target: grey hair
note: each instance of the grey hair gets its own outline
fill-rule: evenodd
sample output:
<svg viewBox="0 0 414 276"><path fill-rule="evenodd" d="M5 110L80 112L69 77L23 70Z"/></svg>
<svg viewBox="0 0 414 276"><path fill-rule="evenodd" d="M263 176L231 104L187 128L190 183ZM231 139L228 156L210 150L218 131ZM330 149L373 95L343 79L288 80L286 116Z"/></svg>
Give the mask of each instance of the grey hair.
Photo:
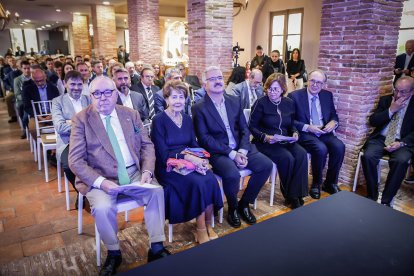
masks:
<svg viewBox="0 0 414 276"><path fill-rule="evenodd" d="M125 67L129 66L130 67L134 67L135 66L133 62L130 61L125 63Z"/></svg>
<svg viewBox="0 0 414 276"><path fill-rule="evenodd" d="M217 66L210 66L206 68L202 73L202 79L203 83L206 83L207 81L206 77L207 73L209 73L211 71L215 70L219 70L221 73L221 69Z"/></svg>
<svg viewBox="0 0 414 276"><path fill-rule="evenodd" d="M113 80L110 78L106 76L102 75L103 76L97 76L97 77L93 79L89 85L88 89L90 93L93 91L93 88L96 84L97 83L101 81L107 81L112 84L112 89L116 89L116 86Z"/></svg>
<svg viewBox="0 0 414 276"><path fill-rule="evenodd" d="M262 71L258 69L253 69L250 74L249 77L250 79L254 79L257 74L262 74L263 77Z"/></svg>
<svg viewBox="0 0 414 276"><path fill-rule="evenodd" d="M172 76L173 73L180 74L181 76L181 72L178 68L174 67L170 67L172 68L168 68L165 72L165 74L164 78L166 81L171 80Z"/></svg>
<svg viewBox="0 0 414 276"><path fill-rule="evenodd" d="M308 73L308 79L311 79L311 75L316 72L318 72L324 76L324 82L326 83L328 79L328 76L327 75L323 70L319 69L315 69Z"/></svg>

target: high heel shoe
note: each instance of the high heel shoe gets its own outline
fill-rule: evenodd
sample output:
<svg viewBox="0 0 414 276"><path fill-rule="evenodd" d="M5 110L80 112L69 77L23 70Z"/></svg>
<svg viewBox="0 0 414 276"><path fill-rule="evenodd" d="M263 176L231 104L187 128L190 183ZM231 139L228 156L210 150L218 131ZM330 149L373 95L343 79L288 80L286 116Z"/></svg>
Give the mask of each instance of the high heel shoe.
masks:
<svg viewBox="0 0 414 276"><path fill-rule="evenodd" d="M218 236L216 232L214 230L211 225L211 223L207 224L207 222L205 223L208 225L207 228L208 235L210 240L213 240L218 238Z"/></svg>
<svg viewBox="0 0 414 276"><path fill-rule="evenodd" d="M195 239L195 241L199 243L200 244L205 243L209 241L210 241L206 228L202 229L197 229L196 232L193 232Z"/></svg>

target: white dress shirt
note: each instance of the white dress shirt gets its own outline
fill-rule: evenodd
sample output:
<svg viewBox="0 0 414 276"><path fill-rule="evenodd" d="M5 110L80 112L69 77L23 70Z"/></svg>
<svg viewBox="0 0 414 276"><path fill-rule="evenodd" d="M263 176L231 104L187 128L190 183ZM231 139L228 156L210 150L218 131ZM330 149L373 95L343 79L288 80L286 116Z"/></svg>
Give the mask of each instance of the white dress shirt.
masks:
<svg viewBox="0 0 414 276"><path fill-rule="evenodd" d="M81 97L78 99L77 100L72 98L70 95L69 98L71 100L73 107L75 111L75 114L81 111L83 108L82 109Z"/></svg>
<svg viewBox="0 0 414 276"><path fill-rule="evenodd" d="M133 106L132 101L130 95L130 91L128 90L126 97L123 93L119 92L118 92L122 102L124 106L128 107L132 109L133 109Z"/></svg>

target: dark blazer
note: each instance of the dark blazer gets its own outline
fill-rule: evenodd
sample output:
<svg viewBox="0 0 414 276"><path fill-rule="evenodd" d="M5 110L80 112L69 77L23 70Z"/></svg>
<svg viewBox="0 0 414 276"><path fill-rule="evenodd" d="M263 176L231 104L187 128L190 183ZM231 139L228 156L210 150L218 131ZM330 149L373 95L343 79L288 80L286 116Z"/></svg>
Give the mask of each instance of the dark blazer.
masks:
<svg viewBox="0 0 414 276"><path fill-rule="evenodd" d="M406 53L405 53L398 55L396 58L394 69L400 68L398 69L404 69L406 57L407 56ZM412 57L408 65L407 69L412 70L410 69L414 67L414 57ZM401 74L395 74L394 84L402 75L403 74Z"/></svg>
<svg viewBox="0 0 414 276"><path fill-rule="evenodd" d="M229 140L225 126L211 98L206 93L205 97L192 107L192 115L196 137L197 135L199 145L204 148L213 155L214 154L227 156L232 150L229 146ZM239 149L251 150L251 145L249 141L250 134L239 99L235 96L224 94L225 104L230 127L237 144L236 151Z"/></svg>
<svg viewBox="0 0 414 276"><path fill-rule="evenodd" d="M147 106L144 98L142 94L135 91L130 90L130 95L133 107L133 109L139 112L140 116L142 121L145 122L149 119L149 110ZM122 101L119 95L118 94L117 104L119 105L123 105Z"/></svg>
<svg viewBox="0 0 414 276"><path fill-rule="evenodd" d="M149 104L145 89L142 83L142 82L137 83L139 84L133 85L132 85L130 89L139 93L144 97L146 105L149 111ZM155 95L156 93L159 89L160 88L154 85L151 85L151 91L153 92L154 96L154 105L155 103Z"/></svg>
<svg viewBox="0 0 414 276"><path fill-rule="evenodd" d="M237 84L232 88L232 92L233 92L235 96L238 96L241 102L243 110L244 109L251 109L250 102L249 94L248 90L247 83L248 82L244 81L242 82ZM264 87L260 86L259 87L255 89L256 96L257 100L264 96L263 88Z"/></svg>
<svg viewBox="0 0 414 276"><path fill-rule="evenodd" d="M186 83L190 84L193 90L196 90L201 88L201 85L199 79L196 75L187 75L184 80Z"/></svg>
<svg viewBox="0 0 414 276"><path fill-rule="evenodd" d="M278 73L285 74L286 71L285 66L282 59L280 59L275 63L270 59L268 59L264 64L262 69L263 73L263 84L271 74L275 73L275 69L273 68L276 68Z"/></svg>
<svg viewBox="0 0 414 276"><path fill-rule="evenodd" d="M164 98L163 94L163 90L158 90L154 95L154 106L155 114L157 114L161 113L167 108L167 104ZM185 102L185 106L183 110L185 114L191 115L191 101L190 97L187 97Z"/></svg>
<svg viewBox="0 0 414 276"><path fill-rule="evenodd" d="M310 113L308 97L307 88L304 88L299 90L289 93L288 97L294 101L295 105L296 114L295 115L295 127L300 131L302 131L304 124L310 124ZM319 97L324 125L333 120L339 123L339 119L334 105L332 92L322 89L319 93Z"/></svg>
<svg viewBox="0 0 414 276"><path fill-rule="evenodd" d="M388 110L391 104L393 99L393 95L387 95L381 97L379 101L378 105L373 114L369 117L369 122L371 126L376 127L369 137L374 138L381 134L381 131L388 125L391 120L389 117L389 112ZM414 115L414 96L412 96L407 108L401 127L400 134L401 138L400 140L406 143L410 147L414 147L414 125L413 121Z"/></svg>
<svg viewBox="0 0 414 276"><path fill-rule="evenodd" d="M41 100L38 88L35 84L31 84L29 85L23 86L23 97L24 111L29 114L32 118L34 117L34 113L32 107L31 101L41 101ZM47 89L46 87L47 94L47 98L48 100L52 100L60 95L58 90L57 87L50 83L47 83Z"/></svg>

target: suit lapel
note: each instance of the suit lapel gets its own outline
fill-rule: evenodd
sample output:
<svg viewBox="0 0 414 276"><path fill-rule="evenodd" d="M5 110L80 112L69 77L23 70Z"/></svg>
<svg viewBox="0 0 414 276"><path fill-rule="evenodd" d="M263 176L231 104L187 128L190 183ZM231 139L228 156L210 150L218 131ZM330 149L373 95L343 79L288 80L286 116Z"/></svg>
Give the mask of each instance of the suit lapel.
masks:
<svg viewBox="0 0 414 276"><path fill-rule="evenodd" d="M308 95L306 89L305 90L304 88L303 93L300 94L302 98L300 102L304 103L303 104L302 108L303 108L306 118L307 122L310 123L310 113L309 104Z"/></svg>
<svg viewBox="0 0 414 276"><path fill-rule="evenodd" d="M215 106L213 102L210 97L206 94L205 97L206 104L207 110L214 119L219 126L225 131L227 131L222 119Z"/></svg>
<svg viewBox="0 0 414 276"><path fill-rule="evenodd" d="M324 122L323 123L325 124L329 122L329 111L327 107L328 106L331 104L327 103L329 99L326 99L328 98L324 96L326 95L322 90L319 94L320 105L321 107L322 117Z"/></svg>
<svg viewBox="0 0 414 276"><path fill-rule="evenodd" d="M115 160L117 160L111 144L109 138L102 121L98 112L96 111L91 107L87 112L88 112L88 121L92 128L96 136L104 148L114 159Z"/></svg>
<svg viewBox="0 0 414 276"><path fill-rule="evenodd" d="M84 108L88 107L89 104L87 96L83 95L81 95L81 101L82 109L86 109Z"/></svg>

